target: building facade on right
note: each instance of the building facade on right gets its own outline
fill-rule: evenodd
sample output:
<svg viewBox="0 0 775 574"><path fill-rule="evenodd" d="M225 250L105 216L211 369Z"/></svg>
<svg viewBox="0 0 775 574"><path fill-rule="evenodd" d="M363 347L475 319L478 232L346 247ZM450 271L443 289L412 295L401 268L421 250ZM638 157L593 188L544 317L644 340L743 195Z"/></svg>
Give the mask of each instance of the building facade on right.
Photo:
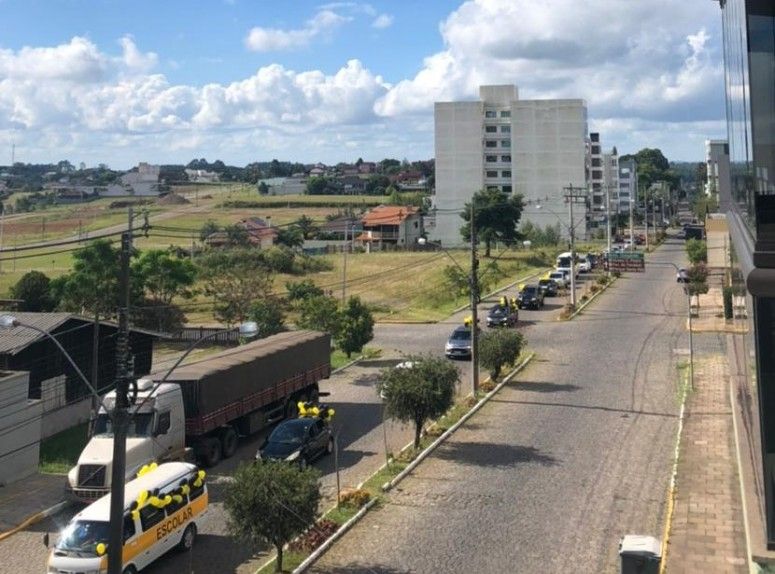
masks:
<svg viewBox="0 0 775 574"><path fill-rule="evenodd" d="M737 276L739 286L747 289L751 317L749 350L755 365L748 378L752 382L738 389L739 394L751 390L751 400L745 410L754 413L750 428L759 427L760 432L751 432L753 451L761 451L761 456L754 465L754 486L749 491L757 502L747 513L751 531L752 552L756 553L759 539L770 550L775 550L775 214L775 2L771 0L719 0L723 25L727 124L731 185L727 194L721 188L719 198L721 211L726 212L733 249L733 278Z"/></svg>

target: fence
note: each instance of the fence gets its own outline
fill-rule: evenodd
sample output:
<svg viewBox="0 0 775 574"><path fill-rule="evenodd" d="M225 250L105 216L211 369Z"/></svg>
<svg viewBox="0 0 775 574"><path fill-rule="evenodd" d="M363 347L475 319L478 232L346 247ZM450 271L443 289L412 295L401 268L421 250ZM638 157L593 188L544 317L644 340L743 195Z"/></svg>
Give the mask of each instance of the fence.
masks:
<svg viewBox="0 0 775 574"><path fill-rule="evenodd" d="M228 331L223 331L224 327L185 327L180 331L171 335L166 341L173 342L187 342L192 343L206 337L210 336L203 344L219 345L228 344L238 344L240 337L238 329L236 327L232 330Z"/></svg>

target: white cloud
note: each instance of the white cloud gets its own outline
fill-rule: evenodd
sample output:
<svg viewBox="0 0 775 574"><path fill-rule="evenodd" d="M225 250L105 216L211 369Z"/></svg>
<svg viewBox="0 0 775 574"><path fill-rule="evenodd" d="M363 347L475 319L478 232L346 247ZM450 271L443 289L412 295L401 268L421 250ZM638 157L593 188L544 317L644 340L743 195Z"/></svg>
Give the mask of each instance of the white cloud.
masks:
<svg viewBox="0 0 775 574"><path fill-rule="evenodd" d="M316 13L314 17L306 22L304 27L299 29L286 30L274 28L255 27L250 30L245 40L246 47L253 51L264 52L289 50L307 46L313 39L330 33L351 19L350 17L342 16L330 9L322 9Z"/></svg>
<svg viewBox="0 0 775 574"><path fill-rule="evenodd" d="M391 26L394 20L394 16L384 13L376 17L372 23L371 26L378 29L383 29L387 28Z"/></svg>

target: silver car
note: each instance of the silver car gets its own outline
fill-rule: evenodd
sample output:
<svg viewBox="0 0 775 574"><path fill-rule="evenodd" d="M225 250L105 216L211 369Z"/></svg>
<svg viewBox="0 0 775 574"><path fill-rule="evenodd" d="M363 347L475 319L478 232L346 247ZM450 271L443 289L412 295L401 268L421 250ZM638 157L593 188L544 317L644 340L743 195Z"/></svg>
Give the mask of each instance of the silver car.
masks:
<svg viewBox="0 0 775 574"><path fill-rule="evenodd" d="M445 346L445 355L449 358L471 358L471 329L464 326L459 326L451 334Z"/></svg>

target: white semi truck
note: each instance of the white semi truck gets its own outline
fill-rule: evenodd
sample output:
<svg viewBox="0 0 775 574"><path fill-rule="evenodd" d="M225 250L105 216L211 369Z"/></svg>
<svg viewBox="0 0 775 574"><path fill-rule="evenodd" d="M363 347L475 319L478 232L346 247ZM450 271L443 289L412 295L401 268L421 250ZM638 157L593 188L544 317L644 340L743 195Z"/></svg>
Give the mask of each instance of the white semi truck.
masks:
<svg viewBox="0 0 775 574"><path fill-rule="evenodd" d="M144 464L196 457L204 466L212 466L236 453L239 436L247 436L286 416L295 416L298 401L317 400L319 393L318 382L330 376L330 338L327 334L311 331L292 331L279 334L218 353L176 369L164 383L158 384L165 373L156 373L139 380L127 437L126 478L131 479ZM66 490L71 497L83 502L92 502L110 491L113 438L110 411L115 405L115 392L110 392L105 397L92 427L91 437L79 458L78 463L68 474Z"/></svg>

